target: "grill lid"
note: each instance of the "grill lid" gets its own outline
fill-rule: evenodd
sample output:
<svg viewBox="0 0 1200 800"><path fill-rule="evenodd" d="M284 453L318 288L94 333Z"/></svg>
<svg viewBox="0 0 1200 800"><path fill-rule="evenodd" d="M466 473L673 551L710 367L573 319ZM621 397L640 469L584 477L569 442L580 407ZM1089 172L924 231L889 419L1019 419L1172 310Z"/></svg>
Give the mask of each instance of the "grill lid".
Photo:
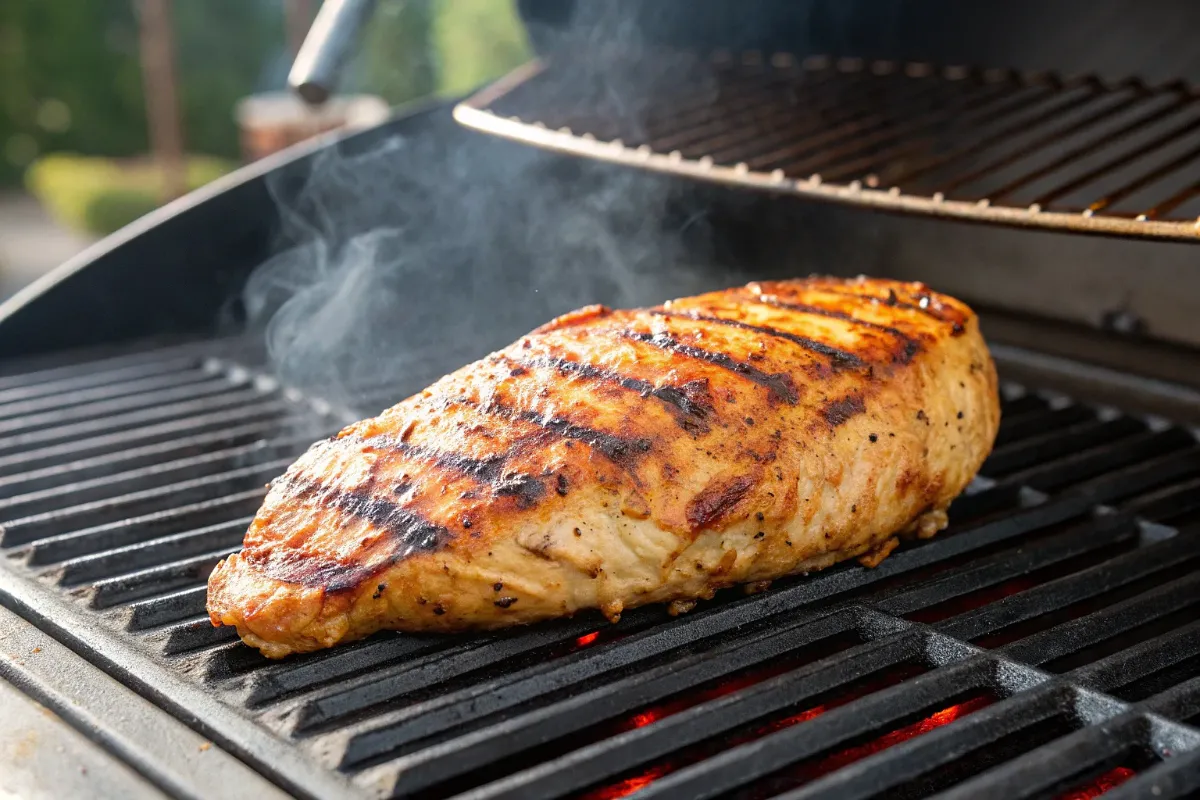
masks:
<svg viewBox="0 0 1200 800"><path fill-rule="evenodd" d="M235 549L268 481L311 440L340 425L345 417L280 386L228 348L215 360L193 346L0 379L0 518L0 600L299 797L543 797L788 797L1039 796L1117 787L1128 796L1182 797L1200 786L1200 448L1190 430L1007 386L998 447L969 493L951 507L952 528L930 541L904 547L875 569L845 564L749 597L730 591L677 620L660 608L638 609L610 627L591 617L470 638L384 634L330 651L269 663L204 614L204 582L215 561ZM183 771L195 784L167 789L179 795L224 796L199 770Z"/></svg>
<svg viewBox="0 0 1200 800"><path fill-rule="evenodd" d="M706 63L679 55L643 56L625 64L610 55L592 69L586 56L570 64L548 60L523 67L455 108L456 119L473 129L564 152L722 183L884 209L1016 226L1194 242L1200 239L1200 117L1195 88L1179 83L1150 87L1137 80L1113 83L1090 77L1066 79L1054 75L817 56L801 62L788 54L721 53Z"/></svg>

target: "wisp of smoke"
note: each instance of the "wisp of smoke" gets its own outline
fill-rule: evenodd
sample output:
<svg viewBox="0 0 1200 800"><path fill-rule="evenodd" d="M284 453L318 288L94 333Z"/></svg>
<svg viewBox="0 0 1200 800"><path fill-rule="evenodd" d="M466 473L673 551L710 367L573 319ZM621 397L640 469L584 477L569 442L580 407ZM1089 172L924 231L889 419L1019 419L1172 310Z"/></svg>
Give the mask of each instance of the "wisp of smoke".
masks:
<svg viewBox="0 0 1200 800"><path fill-rule="evenodd" d="M300 188L280 177L272 188L282 222L279 252L253 272L242 296L251 321L264 331L273 367L285 383L371 414L419 389L441 375L506 344L557 314L591 303L625 306L648 304L730 284L730 272L710 266L709 226L702 191L650 173L557 155L468 131L454 124L447 110L393 123L383 143L359 153L332 146L317 156ZM638 73L635 34L623 34L623 58L601 64L598 72L579 71L580 108L597 108L635 120L648 110L643 103L646 75ZM675 59L670 69L696 70L696 59Z"/></svg>

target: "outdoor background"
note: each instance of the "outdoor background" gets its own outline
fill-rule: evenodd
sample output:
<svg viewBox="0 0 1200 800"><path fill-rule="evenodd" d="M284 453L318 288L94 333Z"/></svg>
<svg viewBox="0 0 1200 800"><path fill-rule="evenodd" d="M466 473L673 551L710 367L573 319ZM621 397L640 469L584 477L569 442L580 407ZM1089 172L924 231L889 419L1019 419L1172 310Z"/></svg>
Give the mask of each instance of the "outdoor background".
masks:
<svg viewBox="0 0 1200 800"><path fill-rule="evenodd" d="M265 98L275 105L266 126L306 129L303 109L280 97L295 50L321 0L0 0L0 300L97 239L119 228L178 193L168 175L192 189L280 145L279 138L252 133L236 114L247 98ZM341 87L343 95L367 96L370 107L394 106L432 95L458 95L526 61L527 45L512 0L379 0L377 11ZM163 74L176 99L166 104L186 154L178 169L164 171L149 119L163 121ZM171 70L150 75L142 67L168 41ZM169 37L156 37L146 14L150 5L165 11Z"/></svg>

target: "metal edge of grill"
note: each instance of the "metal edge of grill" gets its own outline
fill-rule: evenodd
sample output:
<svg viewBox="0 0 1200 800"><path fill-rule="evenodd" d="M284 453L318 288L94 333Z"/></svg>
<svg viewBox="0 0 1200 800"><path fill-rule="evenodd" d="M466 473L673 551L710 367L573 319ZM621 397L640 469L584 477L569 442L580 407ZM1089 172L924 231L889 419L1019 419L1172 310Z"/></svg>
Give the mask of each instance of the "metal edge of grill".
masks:
<svg viewBox="0 0 1200 800"><path fill-rule="evenodd" d="M603 120L577 100L559 107L539 95L555 93L556 65L540 60L520 68L454 108L455 119L468 128L560 152L734 186L895 211L1032 228L1192 242L1200 238L1200 172L1193 171L1200 159L1191 118L1139 145L1123 146L1167 120L1176 123L1196 109L1195 89L1176 83L1150 88L1134 80L1112 85L1088 77L1065 79L1052 75L824 57L765 56L754 51L737 57L719 52L710 61L719 76L732 75L758 93L755 101L733 111L707 107L713 96L692 89L706 107L677 117L689 122L671 124L674 109L664 96L653 99L654 132L638 121ZM775 101L763 88L782 78L786 88L802 93L810 84L835 85L853 80L925 82L974 87L951 99L972 112L948 119L924 107L913 88L888 100L901 109L880 114L879 97L844 99L836 94L808 117ZM793 150L791 159L765 157L764 132L756 118L772 114L799 124L800 134L772 131L774 151ZM1128 177L1068 209L1060 201L1119 173ZM1116 210L1123 203L1166 181L1168 187L1141 206L1126 212ZM819 153L814 136L827 138L841 132L831 159ZM958 126L948 153L933 146ZM918 163L896 171L894 158L916 158ZM1043 187L1018 203L1015 196L1042 181ZM1021 137L1033 137L1025 150L1014 147ZM715 143L733 139L738 143L720 150ZM992 180L991 191L969 191ZM926 114L909 114L908 102ZM1018 93L1037 87L1028 99ZM916 180L913 191L902 185Z"/></svg>
<svg viewBox="0 0 1200 800"><path fill-rule="evenodd" d="M309 657L268 664L203 615L203 577L219 555L233 550L265 480L303 441L305 431L327 430L347 415L278 386L228 346L216 362L193 345L94 365L3 378L0 414L14 431L60 406L93 435L11 445L3 470L28 483L30 458L40 464L36 479L70 487L77 501L45 511L28 492L16 506L25 517L1 525L0 601L296 796L563 796L615 786L658 797L714 796L723 791L854 797L935 787L957 794L1025 796L1107 779L1128 793L1154 786L1175 797L1200 787L1200 639L1194 486L1200 479L1200 445L1186 428L1006 386L1006 430L988 468L953 510L958 530L898 552L874 570L843 565L751 597L723 597L676 621L657 608L640 609L612 628L584 618L478 639L382 636ZM251 424L231 441L197 438L193 405L137 422L148 397L121 391L122 383L141 388L158 370L148 399L172 391L181 371L226 376L235 399L216 416L267 413L273 433ZM996 348L1002 372L1023 366L1034 382L1057 366L1012 348ZM1136 388L1178 404L1197 404L1191 391L1150 382ZM241 436L278 440L280 428L299 434L277 449L247 450ZM214 791L161 778L163 791L184 796ZM1058 369L1082 385L1102 383L1106 373ZM1049 738L1013 743L1044 728ZM53 390L85 391L78 402Z"/></svg>

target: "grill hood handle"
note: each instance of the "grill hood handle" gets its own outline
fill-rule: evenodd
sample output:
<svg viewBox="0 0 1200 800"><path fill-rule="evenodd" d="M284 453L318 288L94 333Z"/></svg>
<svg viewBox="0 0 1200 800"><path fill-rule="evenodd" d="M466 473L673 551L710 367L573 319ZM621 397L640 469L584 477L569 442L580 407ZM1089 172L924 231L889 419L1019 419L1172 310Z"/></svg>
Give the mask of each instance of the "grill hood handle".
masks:
<svg viewBox="0 0 1200 800"><path fill-rule="evenodd" d="M320 106L336 91L342 70L351 52L357 44L362 28L374 12L377 0L324 0L322 5L296 57L288 77L289 87L311 106Z"/></svg>

